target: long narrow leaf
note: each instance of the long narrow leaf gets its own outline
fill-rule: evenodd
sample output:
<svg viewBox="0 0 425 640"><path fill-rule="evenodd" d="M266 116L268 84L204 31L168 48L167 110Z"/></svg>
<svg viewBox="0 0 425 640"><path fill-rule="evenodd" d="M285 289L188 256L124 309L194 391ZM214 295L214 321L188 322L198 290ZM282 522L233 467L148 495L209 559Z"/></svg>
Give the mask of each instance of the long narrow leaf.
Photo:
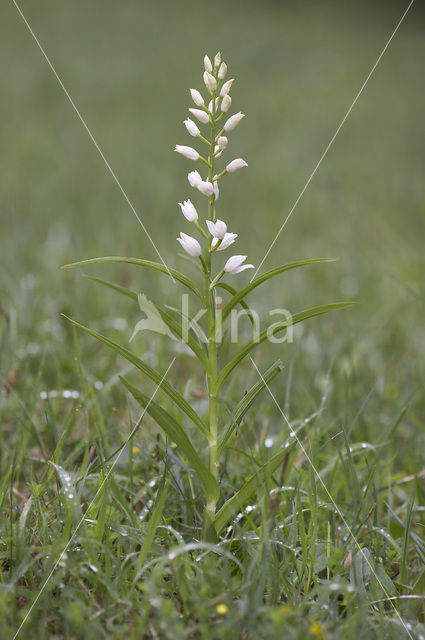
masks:
<svg viewBox="0 0 425 640"><path fill-rule="evenodd" d="M253 327L255 328L255 321L251 310L249 306L243 298L237 301L243 308L246 312L249 319ZM238 296L238 293L236 289L224 282L220 282L215 286L225 290L231 294L234 297ZM223 318L227 317L228 313Z"/></svg>
<svg viewBox="0 0 425 640"><path fill-rule="evenodd" d="M169 314L165 308L154 303L154 306L160 315L163 321L167 325L174 335L186 343L192 350L204 366L207 366L207 360L205 352L190 331L187 332L187 336L183 336L183 329L181 324L175 321L173 317ZM92 281L110 288L138 302L138 294L131 290L109 281L95 277L84 275L84 277ZM188 339L183 340L184 337Z"/></svg>
<svg viewBox="0 0 425 640"><path fill-rule="evenodd" d="M137 258L113 256L108 256L104 257L94 258L65 265L61 268L67 269L91 264L106 263L123 263L132 264L152 269L171 277L183 284L202 300L203 300L202 294L198 287L188 278L176 270L169 268L159 263Z"/></svg>
<svg viewBox="0 0 425 640"><path fill-rule="evenodd" d="M272 457L245 482L241 489L228 500L224 504L217 513L213 522L215 528L218 535L226 525L247 503L255 493L258 488L259 483L263 482L282 464L286 457L292 450L296 444L296 440L286 446Z"/></svg>
<svg viewBox="0 0 425 640"><path fill-rule="evenodd" d="M84 278L110 288L124 295L137 302L138 298L138 293L127 288L107 280L85 274L82 274Z"/></svg>
<svg viewBox="0 0 425 640"><path fill-rule="evenodd" d="M162 319L174 334L181 340L186 343L195 354L206 369L208 366L208 359L203 349L193 335L189 330L184 334L182 324L175 319L163 306L155 305Z"/></svg>
<svg viewBox="0 0 425 640"><path fill-rule="evenodd" d="M219 452L221 452L226 443L234 431L239 425L244 416L264 389L283 369L283 364L278 360L263 376L264 380L261 380L257 383L247 392L236 406L228 423L225 428L218 445Z"/></svg>
<svg viewBox="0 0 425 640"><path fill-rule="evenodd" d="M245 345L241 350L221 371L216 382L215 391L217 393L228 376L241 361L252 350L272 335L277 333L290 326L292 326L305 320L328 312L334 310L345 308L356 303L350 302L344 302L342 303L333 303L312 308L299 313L293 316L289 319L275 324L272 328L272 330L268 329L260 333L258 337Z"/></svg>
<svg viewBox="0 0 425 640"><path fill-rule="evenodd" d="M320 258L316 259L310 259L289 263L275 268L259 276L238 292L234 296L226 305L223 309L222 314L223 321L225 320L233 308L240 302L254 289L264 282L283 272L299 267L317 263L332 262L338 259L336 258Z"/></svg>
<svg viewBox="0 0 425 640"><path fill-rule="evenodd" d="M204 434L208 438L210 437L205 425L191 406L180 393L165 380L163 380L162 375L158 373L145 362L129 350L110 339L92 330L64 315L70 322L109 347L128 361L145 374L163 390L173 401L192 421Z"/></svg>
<svg viewBox="0 0 425 640"><path fill-rule="evenodd" d="M217 500L219 495L218 483L198 454L181 426L169 413L131 384L124 378L120 377L120 379L133 396L165 432L169 439L175 443L193 468L200 484L203 488L205 493L208 498Z"/></svg>

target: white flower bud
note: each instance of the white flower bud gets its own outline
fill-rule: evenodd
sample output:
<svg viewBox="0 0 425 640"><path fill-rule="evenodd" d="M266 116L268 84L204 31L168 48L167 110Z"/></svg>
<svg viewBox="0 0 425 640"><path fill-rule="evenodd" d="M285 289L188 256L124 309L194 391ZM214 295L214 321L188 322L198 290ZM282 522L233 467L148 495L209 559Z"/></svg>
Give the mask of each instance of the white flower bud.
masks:
<svg viewBox="0 0 425 640"><path fill-rule="evenodd" d="M200 131L198 127L191 119L187 118L184 122L184 123L189 134L194 137L199 135Z"/></svg>
<svg viewBox="0 0 425 640"><path fill-rule="evenodd" d="M217 144L216 146L215 144L214 153L216 158L218 158L222 153L222 149L221 151Z"/></svg>
<svg viewBox="0 0 425 640"><path fill-rule="evenodd" d="M209 121L209 117L208 113L204 111L199 109L189 108L189 110L197 120L206 125Z"/></svg>
<svg viewBox="0 0 425 640"><path fill-rule="evenodd" d="M215 55L214 62L214 67L217 68L220 66L221 60L221 53L219 52Z"/></svg>
<svg viewBox="0 0 425 640"><path fill-rule="evenodd" d="M204 65L205 71L210 72L213 70L212 64L210 59L209 59L208 55L205 55L204 60Z"/></svg>
<svg viewBox="0 0 425 640"><path fill-rule="evenodd" d="M254 265L250 264L242 265L242 263L246 260L247 256L245 255L235 255L228 259L224 267L224 272L231 274L235 274L239 273L245 269L254 268Z"/></svg>
<svg viewBox="0 0 425 640"><path fill-rule="evenodd" d="M217 82L215 78L212 74L207 71L204 71L203 78L206 86L211 92L215 90L217 86Z"/></svg>
<svg viewBox="0 0 425 640"><path fill-rule="evenodd" d="M180 238L177 238L177 240L181 245L184 250L190 255L194 257L197 257L201 255L202 251L201 247L198 241L194 238L182 232L180 234Z"/></svg>
<svg viewBox="0 0 425 640"><path fill-rule="evenodd" d="M241 120L246 115L239 112L229 118L224 125L224 130L227 132L235 128Z"/></svg>
<svg viewBox="0 0 425 640"><path fill-rule="evenodd" d="M223 97L228 94L234 81L234 79L230 79L224 83L221 89L220 94Z"/></svg>
<svg viewBox="0 0 425 640"><path fill-rule="evenodd" d="M187 158L191 160L198 160L199 158L199 153L194 149L190 147L183 145L176 145L174 150Z"/></svg>
<svg viewBox="0 0 425 640"><path fill-rule="evenodd" d="M227 231L227 226L225 222L218 220L214 222L210 220L205 220L210 233L214 237L219 239L223 239Z"/></svg>
<svg viewBox="0 0 425 640"><path fill-rule="evenodd" d="M224 79L225 75L226 77L227 70L227 66L225 62L222 62L219 69L218 74L218 79Z"/></svg>
<svg viewBox="0 0 425 640"><path fill-rule="evenodd" d="M190 89L191 96L193 101L197 106L201 106L204 104L204 100L202 96L198 90L194 89Z"/></svg>
<svg viewBox="0 0 425 640"><path fill-rule="evenodd" d="M237 234L235 233L226 233L219 246L216 251L221 251L227 249L230 245L234 243L236 238L237 238ZM218 242L218 238L213 238L212 245L213 249L217 244Z"/></svg>
<svg viewBox="0 0 425 640"><path fill-rule="evenodd" d="M198 171L193 171L188 174L188 179L190 186L195 187L197 188L202 181L201 175L200 175Z"/></svg>
<svg viewBox="0 0 425 640"><path fill-rule="evenodd" d="M198 220L198 214L194 205L191 203L190 198L182 203L178 203L184 216L190 222L194 222L192 221Z"/></svg>
<svg viewBox="0 0 425 640"><path fill-rule="evenodd" d="M243 167L248 166L248 164L241 158L237 158L232 161L226 166L226 170L230 173L234 172Z"/></svg>
<svg viewBox="0 0 425 640"><path fill-rule="evenodd" d="M213 184L207 180L208 181L201 181L197 186L198 190L203 194L207 196L211 196L212 195L214 190L213 188Z"/></svg>
<svg viewBox="0 0 425 640"><path fill-rule="evenodd" d="M217 201L219 197L219 192L218 181L214 181L213 186L213 190L215 198L215 201Z"/></svg>
<svg viewBox="0 0 425 640"><path fill-rule="evenodd" d="M226 94L223 98L221 103L221 107L220 107L222 112L227 112L231 106L232 100L230 96L231 95Z"/></svg>
<svg viewBox="0 0 425 640"><path fill-rule="evenodd" d="M228 141L227 137L223 136L220 136L218 139L217 144L220 149L224 149L227 147Z"/></svg>

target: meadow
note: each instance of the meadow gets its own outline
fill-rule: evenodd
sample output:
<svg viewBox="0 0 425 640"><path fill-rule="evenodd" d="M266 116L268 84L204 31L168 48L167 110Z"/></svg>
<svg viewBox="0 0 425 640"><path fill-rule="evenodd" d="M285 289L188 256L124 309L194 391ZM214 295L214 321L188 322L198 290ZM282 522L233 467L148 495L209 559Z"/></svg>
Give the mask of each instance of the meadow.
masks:
<svg viewBox="0 0 425 640"><path fill-rule="evenodd" d="M414 3L262 266L260 272L297 260L337 256L339 261L292 270L265 284L248 299L263 320L270 308L302 309L341 300L354 300L357 305L297 324L292 344L261 344L235 372L220 401L229 413L243 395L278 358L284 368L244 418L221 463L221 502L229 498L254 473L255 493L214 542L202 540L202 499L184 458L148 414L138 426L140 408L118 378L125 375L148 396L156 388L121 357L73 325L65 315L133 351L182 393L200 415L206 412L205 381L195 360L165 336L142 331L129 341L142 314L136 302L81 276L105 278L157 302L179 305L180 288L163 275L122 264L92 265L68 271L62 265L107 254L159 259L133 211L136 211L169 267L194 274L174 239L184 227L177 203L187 196L187 162L172 151L176 143L189 144L182 123L191 104L188 87L200 87L203 55L221 50L235 79L232 109L247 115L232 135L232 154L245 158L249 166L224 182L219 196L225 218L238 233L238 249L258 266L408 5L401 2L222 2L99 2L23 2L19 4L131 203L123 195L12 2L4 4L0 29L1 147L0 196L0 638L269 639L279 638L424 639L425 571L424 241L425 227L424 166L423 9ZM274 473L255 474L288 440L293 429L299 439ZM191 443L202 452L200 434L186 424ZM238 287L248 283L250 275L238 274ZM168 399L159 393L157 401L170 410ZM242 321L242 343L250 330Z"/></svg>

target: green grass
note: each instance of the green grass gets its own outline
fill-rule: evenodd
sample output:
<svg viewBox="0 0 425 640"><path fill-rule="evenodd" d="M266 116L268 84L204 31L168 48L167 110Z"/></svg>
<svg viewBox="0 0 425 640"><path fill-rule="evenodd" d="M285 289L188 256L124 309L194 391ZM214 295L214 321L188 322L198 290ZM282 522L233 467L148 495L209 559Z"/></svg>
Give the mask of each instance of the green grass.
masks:
<svg viewBox="0 0 425 640"><path fill-rule="evenodd" d="M424 96L421 84L424 50L421 7L414 5L262 269L293 260L338 255L342 261L289 272L249 299L263 316L270 307L286 307L294 311L339 299L359 299L357 308L306 322L292 345L260 345L254 361L263 373L280 357L286 367L270 387L304 446L291 449L279 473L258 477L256 496L216 547L199 544L202 503L189 472L148 416L116 459L110 455L129 438L140 411L118 379L121 374L148 395L155 389L121 359L85 334L76 333L63 313L127 347L139 314L137 304L80 277L82 272L59 270L64 263L101 255L126 255L155 260L155 253L11 3L5 4L0 30L2 114L0 192L0 389L0 496L0 637L12 638L35 598L40 595L20 638L265 638L424 638L424 622L424 354ZM258 265L405 8L404 3L217 2L213 11L204 2L113 3L109 1L60 5L47 0L33 5L25 0L22 8L167 263L183 271L188 265L177 255L175 237L183 227L176 203L186 196L186 162L171 152L175 143L188 141L183 128L190 86L199 86L199 59L220 48L237 80L232 91L235 109L248 115L231 137L232 154L246 158L250 166L222 187L223 216L239 234L238 248ZM271 397L264 392L259 405L248 413L223 464L222 497L227 498L289 438L289 428ZM89 275L114 280L160 302L177 300L177 290L161 275L148 275L132 267L104 265L85 269ZM179 353L167 377L200 412L205 411L204 382L193 359ZM138 334L131 347L162 375L176 354L172 343L161 336ZM260 378L248 361L225 390L223 405L227 412ZM187 427L195 447L201 438ZM229 608L220 616L219 603Z"/></svg>

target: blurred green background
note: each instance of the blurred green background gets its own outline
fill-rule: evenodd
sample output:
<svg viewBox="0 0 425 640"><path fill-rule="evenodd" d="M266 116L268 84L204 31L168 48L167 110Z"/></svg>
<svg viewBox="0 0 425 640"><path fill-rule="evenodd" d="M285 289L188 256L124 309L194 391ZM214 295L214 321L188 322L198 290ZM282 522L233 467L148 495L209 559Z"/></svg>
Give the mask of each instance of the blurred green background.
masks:
<svg viewBox="0 0 425 640"><path fill-rule="evenodd" d="M185 174L195 166L172 151L175 143L192 144L182 124L190 105L189 87L202 88L202 57L220 50L236 80L232 92L234 109L248 115L231 135L227 158L244 156L250 167L223 181L218 212L239 235L237 250L258 265L406 7L405 2L285 2L273 1L193 2L80 1L64 2L21 0L21 8L167 263L185 269L175 238L180 230L189 231L176 203L192 195ZM423 10L414 5L261 270L295 259L339 255L343 260L333 265L310 267L270 285L256 296L258 309L284 306L292 310L340 299L359 299L359 308L310 322L291 347L263 347L264 359L302 360L309 375L297 384L320 391L320 380L336 360L350 380L358 380L359 407L371 389L382 395L383 407L422 386L424 350L424 119L423 62L425 54ZM113 328L127 342L138 313L115 295L81 279L80 273L59 271L62 264L83 258L110 254L158 258L12 3L4 2L0 30L1 146L0 199L0 301L10 323L0 316L2 344L1 374L4 378L16 364L40 378L40 389L78 384L71 330L60 314L65 312L96 329ZM89 273L117 277L153 297L163 293L169 300L177 293L163 276L100 266ZM82 337L83 359L94 376L106 363L87 359L94 347L90 339Z"/></svg>

